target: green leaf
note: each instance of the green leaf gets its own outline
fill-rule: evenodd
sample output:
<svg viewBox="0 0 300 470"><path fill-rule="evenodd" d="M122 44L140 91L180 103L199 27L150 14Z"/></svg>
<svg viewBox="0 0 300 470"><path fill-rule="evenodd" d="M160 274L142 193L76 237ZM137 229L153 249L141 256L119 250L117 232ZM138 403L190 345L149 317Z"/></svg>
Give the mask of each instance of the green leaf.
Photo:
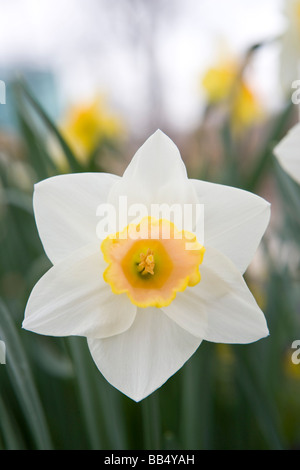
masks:
<svg viewBox="0 0 300 470"><path fill-rule="evenodd" d="M295 109L295 105L291 102L289 102L284 109L282 113L279 114L265 140L264 145L256 161L253 169L248 180L245 183L245 188L249 191L255 191L258 186L261 182L264 175L268 167L272 164L273 158L273 149L276 144L280 139L285 131L288 127L289 121Z"/></svg>
<svg viewBox="0 0 300 470"><path fill-rule="evenodd" d="M28 87L24 82L20 82L19 85L20 89L23 93L39 116L42 120L49 132L53 134L60 146L73 172L78 172L82 171L82 168L75 156L70 147L59 131L57 127L31 92Z"/></svg>
<svg viewBox="0 0 300 470"><path fill-rule="evenodd" d="M16 422L12 418L5 404L0 395L0 415L1 417L0 432L2 427L3 440L5 445L5 449L12 450L21 450L26 449L25 444L21 436L20 431Z"/></svg>
<svg viewBox="0 0 300 470"><path fill-rule="evenodd" d="M241 348L235 348L235 357L237 361L236 366L236 376L238 384L240 388L240 392L244 395L250 410L252 414L256 419L261 432L270 450L280 450L285 447L285 443L279 427L277 412L273 398L268 392L264 376L261 372L258 353L256 360L254 352L249 353L249 348L254 345L246 345L247 351L243 345Z"/></svg>
<svg viewBox="0 0 300 470"><path fill-rule="evenodd" d="M0 298L0 330L1 336L5 342L6 346L7 362L5 366L10 377L12 386L15 394L22 408L23 413L36 444L37 449L45 450L52 448L51 440L39 395L38 394L28 360L17 330L11 315L3 301Z"/></svg>

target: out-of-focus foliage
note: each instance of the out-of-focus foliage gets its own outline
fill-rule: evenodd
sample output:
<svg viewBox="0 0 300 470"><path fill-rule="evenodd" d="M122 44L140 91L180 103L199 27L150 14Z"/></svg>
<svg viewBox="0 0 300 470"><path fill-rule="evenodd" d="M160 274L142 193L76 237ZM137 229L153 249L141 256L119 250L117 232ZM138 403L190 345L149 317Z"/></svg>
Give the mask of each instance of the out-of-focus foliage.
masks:
<svg viewBox="0 0 300 470"><path fill-rule="evenodd" d="M55 338L36 335L21 328L26 301L35 283L50 266L38 237L32 209L33 184L43 179L64 172L96 171L121 172L128 154L129 142L117 132L102 134L95 140L95 119L90 127L90 114L80 114L79 134L87 139L88 158L83 159L41 106L31 91L22 83L17 83L14 90L19 130L10 136L2 130L0 146L0 335L6 345L6 364L0 366L0 449L270 449L291 449L300 447L300 366L292 363L292 342L300 337L299 255L300 201L300 187L283 172L273 158L272 149L295 119L295 108L288 102L279 114L254 123L240 136L233 131L230 113L222 114L222 119L214 120L219 104L211 102L198 129L185 138L181 149L190 177L207 179L253 191L269 200L273 205L272 220L256 259L246 274L246 279L255 297L265 312L271 336L256 343L247 345L220 345L204 342L190 360L160 389L138 404L111 387L100 374L91 358L84 338ZM58 150L65 160L63 170L54 154ZM82 121L89 115L87 125ZM72 131L77 132L76 123Z"/></svg>

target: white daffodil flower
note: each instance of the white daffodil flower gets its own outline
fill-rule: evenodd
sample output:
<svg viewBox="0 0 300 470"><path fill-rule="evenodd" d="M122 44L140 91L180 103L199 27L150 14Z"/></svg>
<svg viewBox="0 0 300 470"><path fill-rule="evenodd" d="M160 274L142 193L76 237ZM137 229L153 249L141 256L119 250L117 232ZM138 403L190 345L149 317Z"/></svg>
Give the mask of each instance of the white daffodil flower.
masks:
<svg viewBox="0 0 300 470"><path fill-rule="evenodd" d="M300 122L290 129L286 136L276 145L273 151L282 168L283 168L288 175L300 184L300 155L299 151L300 147Z"/></svg>
<svg viewBox="0 0 300 470"><path fill-rule="evenodd" d="M257 248L269 222L270 206L264 199L243 190L188 178L185 167L177 147L162 131L156 131L137 152L122 177L101 173L87 173L56 176L45 180L34 186L34 212L40 237L47 255L54 265L36 284L27 303L23 327L39 334L56 336L77 335L86 336L92 357L104 377L115 387L136 401L140 401L159 387L185 363L197 349L203 340L227 343L250 343L268 335L266 320L243 279L243 275ZM155 204L184 210L188 207L204 206L204 217L189 217L180 224L166 218L153 217L151 211ZM99 240L99 206L115 208L115 214L124 219L116 233L103 234L103 240ZM126 197L128 207L136 217L138 204L150 211L127 225L120 209L120 199Z"/></svg>

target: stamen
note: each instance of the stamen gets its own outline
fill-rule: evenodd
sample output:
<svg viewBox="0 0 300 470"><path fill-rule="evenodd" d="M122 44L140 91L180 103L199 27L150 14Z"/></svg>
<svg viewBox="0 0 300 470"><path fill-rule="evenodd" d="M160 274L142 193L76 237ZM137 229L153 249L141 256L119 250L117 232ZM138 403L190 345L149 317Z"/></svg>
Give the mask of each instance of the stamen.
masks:
<svg viewBox="0 0 300 470"><path fill-rule="evenodd" d="M147 273L154 275L154 268L155 264L154 259L154 254L152 250L148 249L147 253L146 254L142 253L140 253L140 257L141 261L138 266L139 266L141 274L144 275L149 274Z"/></svg>

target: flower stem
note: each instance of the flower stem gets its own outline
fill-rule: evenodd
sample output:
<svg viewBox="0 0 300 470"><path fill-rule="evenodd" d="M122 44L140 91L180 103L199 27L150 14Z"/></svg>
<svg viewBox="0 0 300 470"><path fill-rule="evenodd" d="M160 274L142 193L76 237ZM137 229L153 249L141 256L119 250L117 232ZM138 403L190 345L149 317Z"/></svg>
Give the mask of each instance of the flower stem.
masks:
<svg viewBox="0 0 300 470"><path fill-rule="evenodd" d="M97 415L95 412L93 405L94 401L91 395L92 388L90 383L90 379L87 372L88 368L85 360L83 346L80 338L71 337L73 338L68 338L68 342L73 360L76 367L76 371L79 393L80 398L87 431L90 444L92 449L101 449L102 445L100 436L99 435L99 428L97 422Z"/></svg>
<svg viewBox="0 0 300 470"><path fill-rule="evenodd" d="M144 449L149 450L159 450L161 447L161 422L159 400L159 391L151 395L145 399L142 403L143 431L144 429Z"/></svg>

